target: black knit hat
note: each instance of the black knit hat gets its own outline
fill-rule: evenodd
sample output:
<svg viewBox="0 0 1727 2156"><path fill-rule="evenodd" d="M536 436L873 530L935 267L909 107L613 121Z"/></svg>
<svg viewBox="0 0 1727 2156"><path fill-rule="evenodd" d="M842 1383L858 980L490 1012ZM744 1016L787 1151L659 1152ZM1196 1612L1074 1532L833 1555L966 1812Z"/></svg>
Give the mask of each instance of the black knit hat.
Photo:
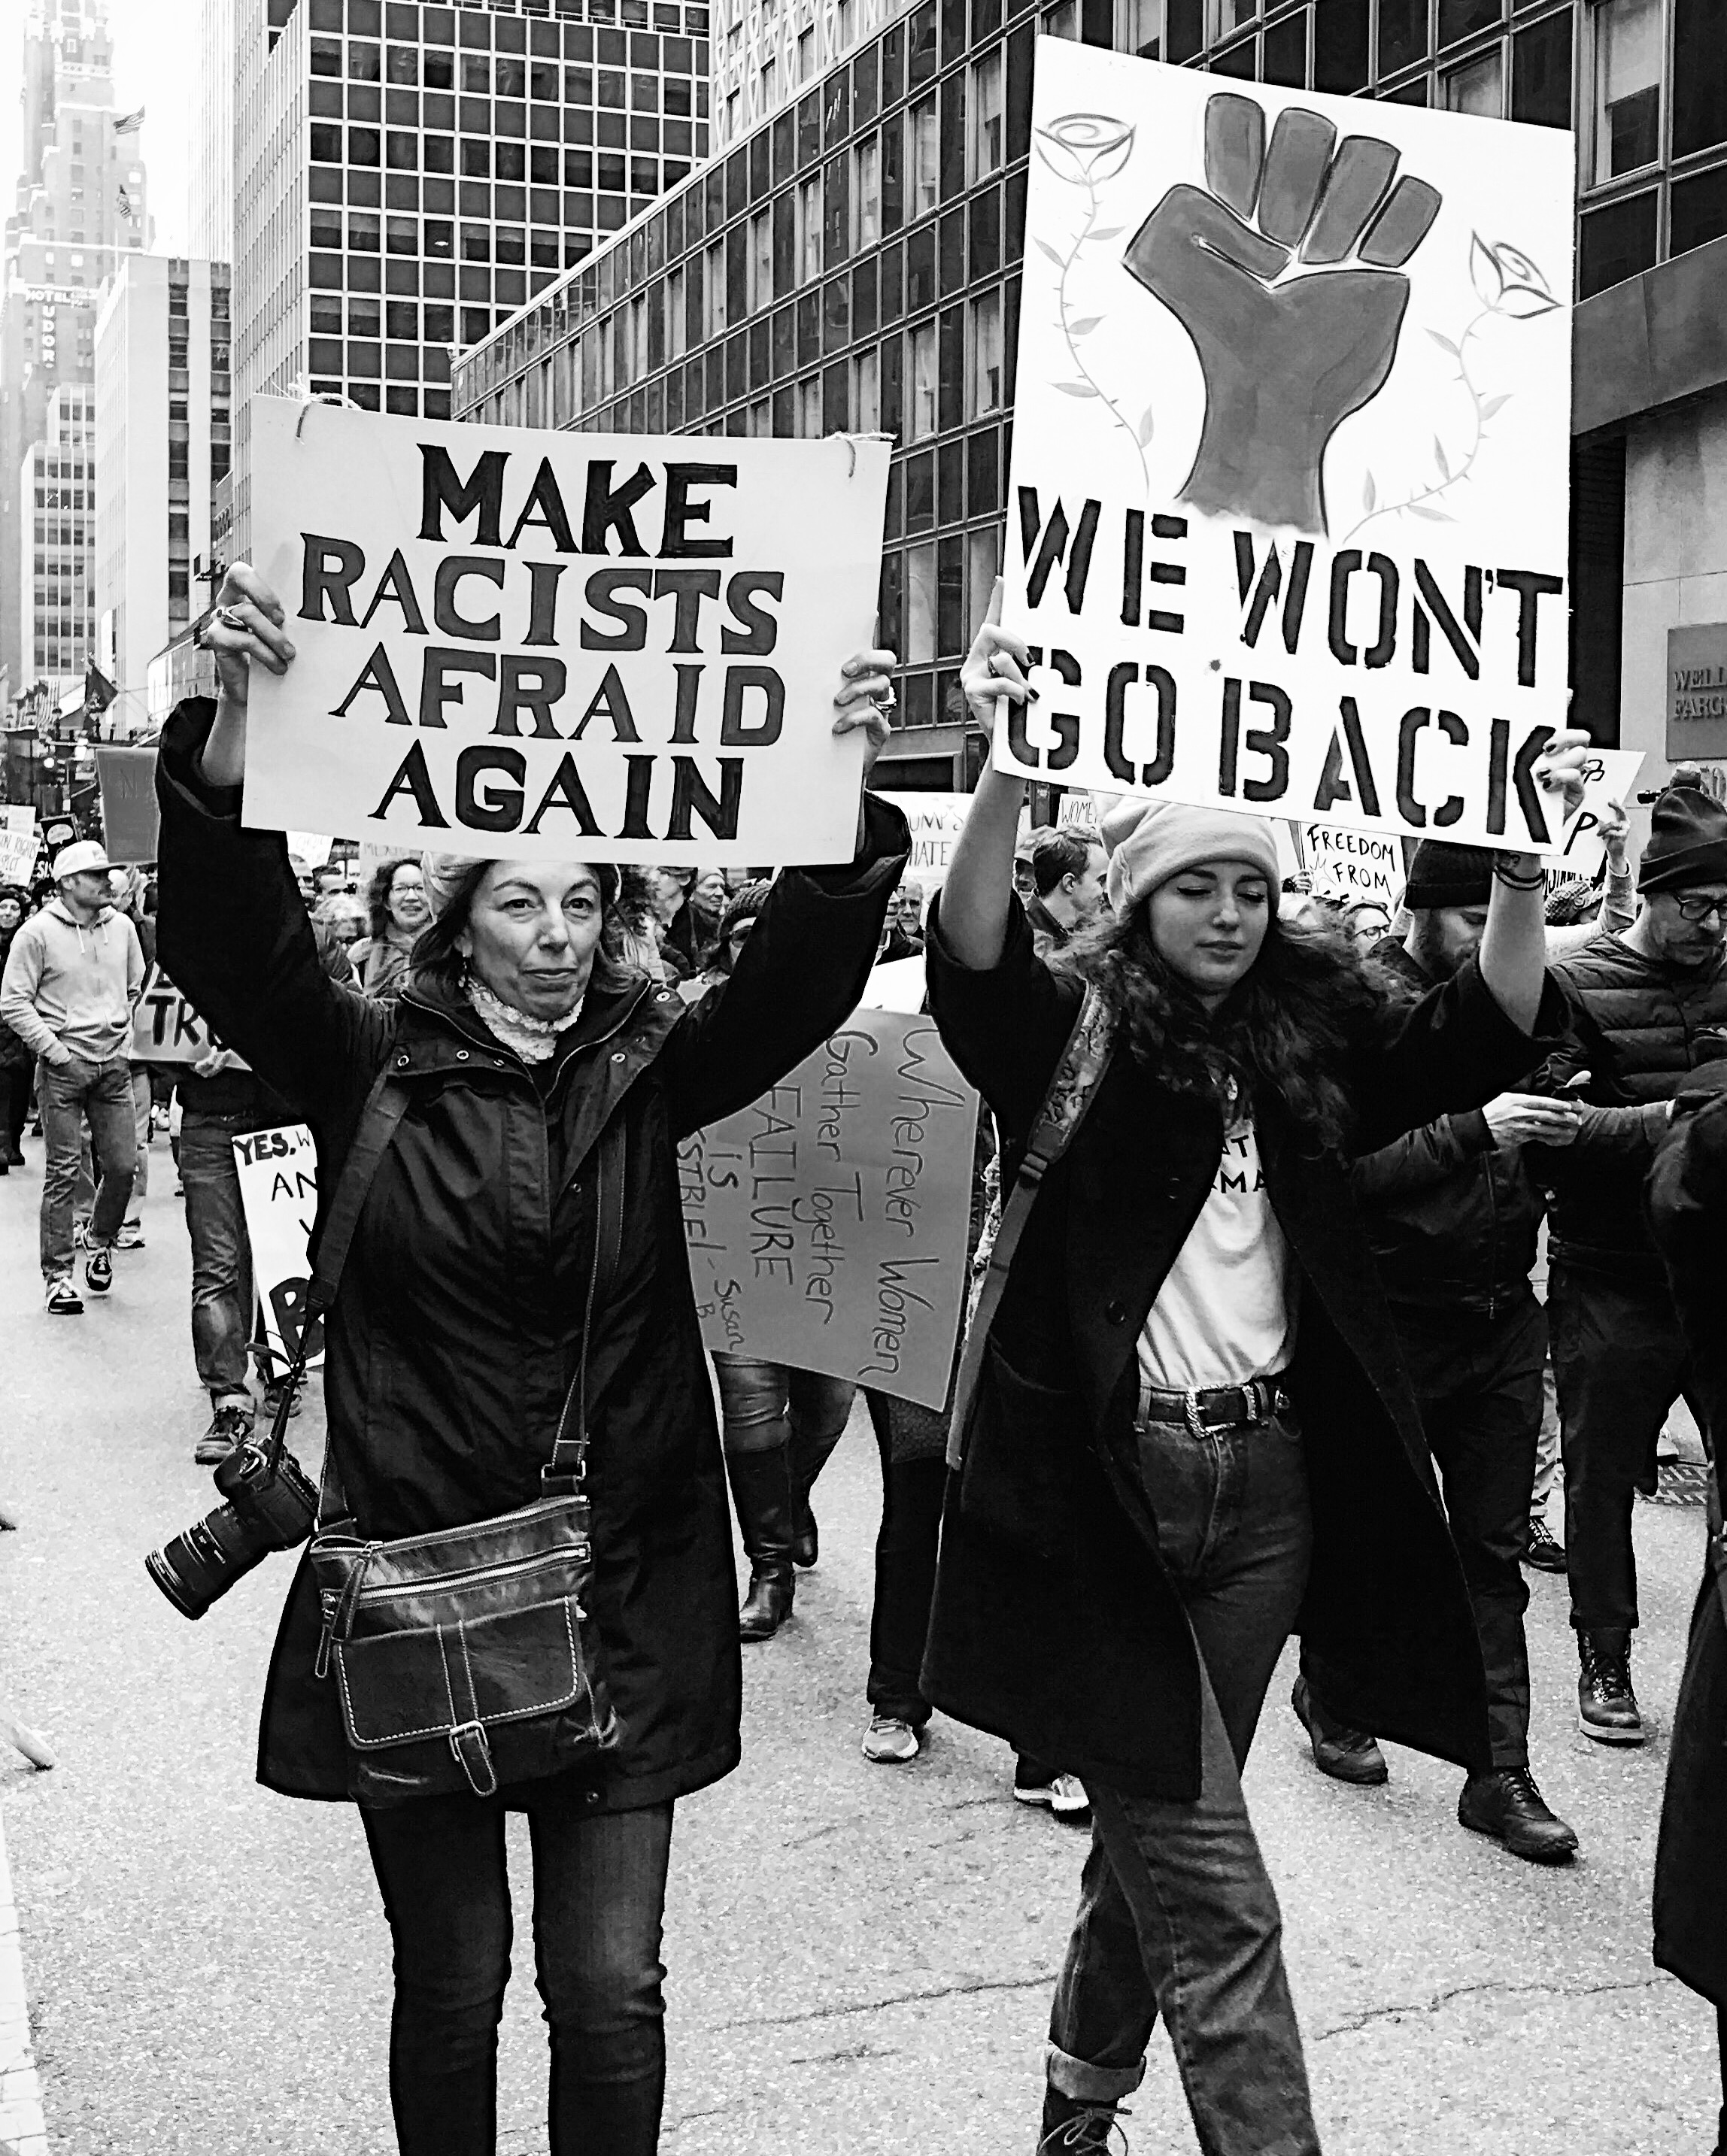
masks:
<svg viewBox="0 0 1727 2156"><path fill-rule="evenodd" d="M1403 897L1404 906L1412 911L1478 906L1488 903L1491 896L1494 855L1490 850L1462 846L1435 840L1424 840L1416 847Z"/></svg>
<svg viewBox="0 0 1727 2156"><path fill-rule="evenodd" d="M1677 890L1705 883L1727 883L1727 809L1688 773L1681 773L1655 803L1651 813L1651 837L1642 855L1637 886L1640 891Z"/></svg>

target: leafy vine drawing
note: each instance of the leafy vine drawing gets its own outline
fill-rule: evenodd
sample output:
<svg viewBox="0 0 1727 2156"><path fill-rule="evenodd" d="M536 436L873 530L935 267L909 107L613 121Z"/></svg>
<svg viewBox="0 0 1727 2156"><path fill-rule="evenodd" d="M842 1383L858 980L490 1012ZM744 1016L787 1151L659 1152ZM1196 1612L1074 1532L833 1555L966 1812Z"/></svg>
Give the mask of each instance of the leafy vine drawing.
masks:
<svg viewBox="0 0 1727 2156"><path fill-rule="evenodd" d="M1101 314L1075 320L1069 298L1069 280L1082 249L1090 243L1103 243L1120 237L1122 226L1100 227L1099 183L1120 173L1131 156L1136 130L1132 124L1097 113L1071 113L1036 131L1038 157L1058 178L1085 189L1087 206L1084 221L1067 254L1041 238L1034 242L1060 271L1057 297L1059 326L1077 378L1052 385L1066 396L1099 401L1133 444L1145 491L1149 494L1149 474L1144 449L1154 430L1154 408L1149 406L1137 426L1094 373L1080 345L1104 320Z"/></svg>
<svg viewBox="0 0 1727 2156"><path fill-rule="evenodd" d="M1437 498L1467 482L1485 442L1490 421L1512 399L1509 393L1483 398L1471 371L1469 347L1478 330L1490 319L1529 320L1554 310L1559 305L1543 272L1528 255L1507 242L1492 245L1473 233L1470 256L1471 280L1482 305L1455 340L1430 328L1427 335L1457 362L1456 377L1469 399L1474 432L1467 452L1455 467L1437 431L1432 443L1438 478L1395 502L1380 503L1375 478L1370 470L1363 480L1363 514L1339 543L1345 547L1365 526L1382 517L1406 513L1432 521L1455 521L1449 510L1435 506Z"/></svg>

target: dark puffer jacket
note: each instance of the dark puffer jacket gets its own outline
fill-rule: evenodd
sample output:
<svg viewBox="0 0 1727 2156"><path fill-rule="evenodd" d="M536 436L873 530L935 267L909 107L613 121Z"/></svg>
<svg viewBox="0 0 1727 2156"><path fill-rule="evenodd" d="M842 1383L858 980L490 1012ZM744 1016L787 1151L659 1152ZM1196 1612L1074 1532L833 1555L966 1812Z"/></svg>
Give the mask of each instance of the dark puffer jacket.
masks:
<svg viewBox="0 0 1727 2156"><path fill-rule="evenodd" d="M707 1365L685 1253L675 1147L685 1134L754 1100L839 1025L861 998L910 838L900 812L868 796L866 849L852 865L782 874L729 982L695 1006L635 975L594 986L549 1063L529 1067L491 1034L463 998L420 982L394 1001L371 1001L326 978L280 837L240 829L237 795L208 789L197 767L214 706L199 700L179 707L161 743L161 952L166 970L221 1036L309 1120L318 1143L321 1205L337 1184L371 1085L387 1060L413 1098L371 1187L326 1333L325 1393L332 1452L362 1532L384 1538L473 1522L532 1501L583 1343L582 1311L596 1234L594 1147L614 1117L624 1122L625 1231L615 1287L588 1351L596 1616L625 1741L589 1798L614 1810L662 1803L722 1776L738 1758L741 1686L729 1513ZM259 1779L288 1794L346 1796L347 1754L334 1685L312 1676L319 1608L302 1558L279 1635L265 1704Z"/></svg>
<svg viewBox="0 0 1727 2156"><path fill-rule="evenodd" d="M1351 1190L1359 1205L1387 1299L1394 1306L1459 1310L1491 1317L1529 1297L1544 1202L1518 1146L1499 1147L1481 1109L1440 1117L1354 1161L1349 1170ZM1376 947L1372 957L1414 998L1426 993L1433 985L1401 945L1389 939Z"/></svg>
<svg viewBox="0 0 1727 2156"><path fill-rule="evenodd" d="M1538 1171L1551 1191L1551 1250L1555 1263L1637 1283L1659 1286L1664 1276L1644 1219L1643 1186L1654 1149L1666 1127L1666 1107L1687 1072L1720 1056L1727 1024L1727 953L1704 972L1680 972L1644 958L1617 936L1601 938L1553 970L1570 1008L1571 1039L1546 1069L1545 1088L1555 1091L1576 1074L1591 1074L1584 1100L1607 1112L1587 1118L1575 1146L1540 1154Z"/></svg>

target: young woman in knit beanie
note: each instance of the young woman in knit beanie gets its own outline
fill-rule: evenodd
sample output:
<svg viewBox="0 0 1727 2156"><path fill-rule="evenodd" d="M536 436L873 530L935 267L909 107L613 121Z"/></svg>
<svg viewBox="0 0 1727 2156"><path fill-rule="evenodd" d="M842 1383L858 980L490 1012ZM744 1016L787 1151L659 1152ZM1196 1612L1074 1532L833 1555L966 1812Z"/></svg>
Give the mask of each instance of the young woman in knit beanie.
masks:
<svg viewBox="0 0 1727 2156"><path fill-rule="evenodd" d="M1210 2156L1306 2156L1318 2147L1274 1896L1242 1801L1241 1775L1269 1680L1291 1630L1350 1720L1472 1768L1489 1758L1483 1671L1468 1598L1345 1168L1348 1158L1447 1111L1481 1106L1543 1061L1560 1014L1545 973L1539 863L1499 856L1480 957L1415 1004L1392 1009L1334 936L1304 935L1277 920L1277 861L1267 821L1167 801L1123 800L1104 821L1110 916L1048 966L1037 957L1011 874L1021 782L986 772L927 932L929 997L946 1044L998 1117L1008 1192L1059 1066L1071 1137L1039 1183L990 1322L948 1496L922 1690L933 1705L1082 1777L1095 1817L1077 1922L1053 2005L1040 2148L1068 2155L1114 2148L1156 2017L1165 2018L1200 2141ZM1025 644L986 624L963 675L974 717L992 726L999 699L1026 700ZM1575 803L1585 736L1556 736L1541 780Z"/></svg>

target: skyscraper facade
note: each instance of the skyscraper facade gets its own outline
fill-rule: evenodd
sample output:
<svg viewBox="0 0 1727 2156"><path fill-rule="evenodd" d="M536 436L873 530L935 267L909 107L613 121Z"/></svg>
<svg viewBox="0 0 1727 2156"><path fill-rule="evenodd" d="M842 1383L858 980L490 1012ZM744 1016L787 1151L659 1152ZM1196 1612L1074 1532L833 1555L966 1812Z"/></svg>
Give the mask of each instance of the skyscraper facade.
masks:
<svg viewBox="0 0 1727 2156"><path fill-rule="evenodd" d="M85 666L94 651L95 397L90 387L62 383L49 396L44 439L29 444L22 463L18 485L23 509L18 602L23 666L29 682L47 681L57 700L81 685Z"/></svg>
<svg viewBox="0 0 1727 2156"><path fill-rule="evenodd" d="M857 45L906 10L906 0L716 0L712 43L712 112L715 152L723 151L848 59Z"/></svg>
<svg viewBox="0 0 1727 2156"><path fill-rule="evenodd" d="M196 103L189 185L190 249L193 258L227 264L234 256L234 93L239 49L236 30L236 0L198 0Z"/></svg>
<svg viewBox="0 0 1727 2156"><path fill-rule="evenodd" d="M1717 620L1726 666L1727 474L1727 349L1719 336L1727 236L1727 8L1723 0L923 0L858 39L856 49L475 348L457 361L453 403L460 418L600 430L784 434L883 429L895 436L880 598L881 638L902 654L898 783L962 784L979 752L964 728L957 669L987 599L1003 545L1036 38L1041 31L1247 80L1575 128L1579 137L1571 588L1575 708L1599 739L1646 750L1646 784L1664 760L1668 629ZM724 98L736 17L722 13L718 80Z"/></svg>
<svg viewBox="0 0 1727 2156"><path fill-rule="evenodd" d="M241 429L234 498L236 545L250 536L244 411L252 394L309 390L387 412L447 417L451 351L476 340L689 173L707 150L708 8L695 0L540 0L534 7L420 5L414 0L238 0L242 61L235 119L237 402Z"/></svg>
<svg viewBox="0 0 1727 2156"><path fill-rule="evenodd" d="M14 700L29 683L21 569L35 506L24 490L22 466L32 445L49 443L50 403L58 387L92 384L98 289L120 258L148 243L146 174L137 157L136 117L114 113L105 0L36 0L26 21L23 54L23 168L18 177L15 205L5 222L0 290L0 676Z"/></svg>
<svg viewBox="0 0 1727 2156"><path fill-rule="evenodd" d="M96 663L121 692L111 709L113 733L121 739L143 728L149 664L208 602L198 577L210 567L212 489L228 470L230 452L230 335L229 273L226 264L138 254L126 259L105 290L97 326L95 401L95 599Z"/></svg>

